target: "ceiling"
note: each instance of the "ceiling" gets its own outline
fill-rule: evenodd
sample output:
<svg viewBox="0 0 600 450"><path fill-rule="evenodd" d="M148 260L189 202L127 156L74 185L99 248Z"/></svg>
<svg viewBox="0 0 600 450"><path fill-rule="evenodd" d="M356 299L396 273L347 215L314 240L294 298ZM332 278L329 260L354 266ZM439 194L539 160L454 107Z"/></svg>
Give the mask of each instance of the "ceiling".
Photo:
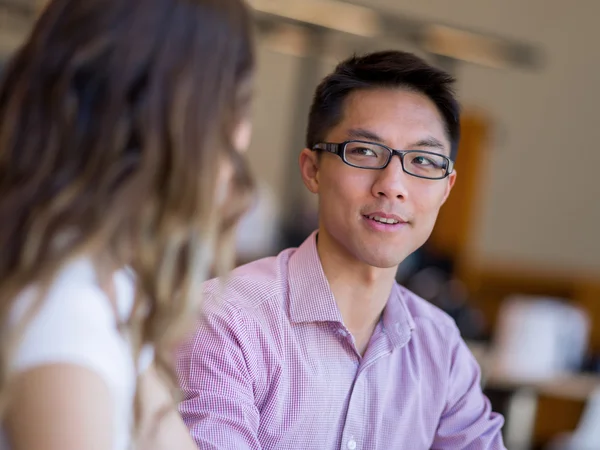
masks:
<svg viewBox="0 0 600 450"><path fill-rule="evenodd" d="M296 0L247 0L256 9L258 23L266 24L271 31L277 30L278 24L292 23L312 29L318 27L328 31L355 34L372 39L382 39L392 37L411 42L433 54L486 66L530 66L536 59L534 49L527 45L496 37L419 20L404 16L391 15L369 8L338 0L303 0L301 4ZM36 16L36 12L45 0L0 0L0 60L4 59L15 50L26 37ZM340 22L346 26L340 28Z"/></svg>

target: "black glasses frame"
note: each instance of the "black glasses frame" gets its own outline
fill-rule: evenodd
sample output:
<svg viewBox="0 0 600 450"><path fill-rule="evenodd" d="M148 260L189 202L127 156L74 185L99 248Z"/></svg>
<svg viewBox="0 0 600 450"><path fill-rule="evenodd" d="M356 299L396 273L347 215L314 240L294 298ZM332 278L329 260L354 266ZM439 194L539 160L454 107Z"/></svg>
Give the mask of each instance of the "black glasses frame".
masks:
<svg viewBox="0 0 600 450"><path fill-rule="evenodd" d="M393 149L380 143L358 140L350 140L339 143L319 143L313 146L312 151L323 150L338 155L344 163L352 167L368 170L383 170L389 165L394 155L398 155L400 159L403 171L409 175L420 178L432 180L438 180L446 178L453 172L455 162L445 155L433 152L421 150L399 150ZM389 157L386 163L380 167L366 167L353 164L346 159L345 154L346 146L351 143L360 143L379 146L389 151ZM404 164L404 155L412 153L429 154L444 158L448 163L446 169L446 173L440 177L428 177L414 174L406 170Z"/></svg>

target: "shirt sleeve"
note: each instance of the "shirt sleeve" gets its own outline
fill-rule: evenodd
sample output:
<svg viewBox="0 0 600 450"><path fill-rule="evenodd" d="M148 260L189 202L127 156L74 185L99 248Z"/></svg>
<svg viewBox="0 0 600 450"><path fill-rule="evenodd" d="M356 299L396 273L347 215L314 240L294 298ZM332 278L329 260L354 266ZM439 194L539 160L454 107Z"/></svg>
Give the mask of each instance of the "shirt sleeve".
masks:
<svg viewBox="0 0 600 450"><path fill-rule="evenodd" d="M177 373L182 391L183 399L179 406L180 413L198 447L204 450L260 450L261 446L257 437L259 424L259 411L255 404L254 393L253 370L254 360L248 330L239 311L233 306L222 303L216 307L208 308L192 339L183 346L178 356Z"/></svg>
<svg viewBox="0 0 600 450"><path fill-rule="evenodd" d="M461 337L458 329L454 328L454 337L451 351L452 355L446 407L444 408L431 449L496 450L505 450L502 437L503 417L492 411L490 401L483 393L481 387L481 372L477 362Z"/></svg>
<svg viewBox="0 0 600 450"><path fill-rule="evenodd" d="M53 364L70 364L84 367L98 374L111 386L116 382L121 382L123 368L122 363L125 345L122 337L116 328L114 316L108 300L99 290L87 285L74 285L72 286L57 286L42 302L39 309L28 323L11 359L11 371L18 373L41 366ZM32 297L21 297L18 301L12 323L17 323L31 304Z"/></svg>

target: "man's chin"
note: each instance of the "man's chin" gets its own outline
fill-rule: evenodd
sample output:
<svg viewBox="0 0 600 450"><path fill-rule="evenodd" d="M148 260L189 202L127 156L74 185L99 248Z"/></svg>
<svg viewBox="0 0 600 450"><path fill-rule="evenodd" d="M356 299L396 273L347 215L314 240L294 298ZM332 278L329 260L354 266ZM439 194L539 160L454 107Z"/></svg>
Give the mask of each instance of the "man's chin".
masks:
<svg viewBox="0 0 600 450"><path fill-rule="evenodd" d="M373 267L381 269L389 269L396 268L405 258L400 259L398 254L372 254L370 255L364 255L363 261L367 264Z"/></svg>

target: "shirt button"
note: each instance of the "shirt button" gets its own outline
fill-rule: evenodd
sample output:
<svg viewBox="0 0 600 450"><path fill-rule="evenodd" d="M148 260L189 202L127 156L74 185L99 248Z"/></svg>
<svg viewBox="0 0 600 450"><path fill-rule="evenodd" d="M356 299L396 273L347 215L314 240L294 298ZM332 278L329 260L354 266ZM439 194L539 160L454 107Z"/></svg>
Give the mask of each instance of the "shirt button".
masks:
<svg viewBox="0 0 600 450"><path fill-rule="evenodd" d="M338 331L340 335L345 337L347 336L347 332L343 329L340 328Z"/></svg>
<svg viewBox="0 0 600 450"><path fill-rule="evenodd" d="M355 440L354 439L350 439L347 444L348 449L351 450L355 450L357 446L357 444Z"/></svg>

